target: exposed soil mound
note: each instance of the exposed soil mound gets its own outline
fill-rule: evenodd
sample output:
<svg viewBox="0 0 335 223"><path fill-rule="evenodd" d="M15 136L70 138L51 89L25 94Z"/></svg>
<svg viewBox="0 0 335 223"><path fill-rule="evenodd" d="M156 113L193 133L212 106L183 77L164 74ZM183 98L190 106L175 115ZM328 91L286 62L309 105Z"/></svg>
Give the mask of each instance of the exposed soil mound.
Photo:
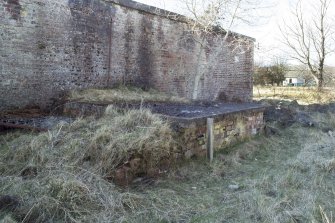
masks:
<svg viewBox="0 0 335 223"><path fill-rule="evenodd" d="M304 127L317 127L323 129L328 129L329 124L319 121L317 117L315 117L317 113L328 113L330 114L335 112L335 103L325 104L300 105L297 101L268 100L262 100L261 103L267 106L267 108L264 113L264 118L266 122L270 122L279 124L279 126L285 128L290 126L294 124L299 124Z"/></svg>

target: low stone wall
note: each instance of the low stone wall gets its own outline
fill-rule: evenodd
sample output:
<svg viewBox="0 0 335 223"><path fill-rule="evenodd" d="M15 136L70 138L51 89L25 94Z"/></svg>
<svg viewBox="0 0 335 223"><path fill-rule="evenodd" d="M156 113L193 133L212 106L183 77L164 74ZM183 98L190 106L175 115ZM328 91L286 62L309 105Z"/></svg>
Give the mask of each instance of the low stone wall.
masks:
<svg viewBox="0 0 335 223"><path fill-rule="evenodd" d="M219 149L224 148L234 143L245 139L257 134L262 133L265 124L263 119L263 115L265 108L262 106L248 106L243 109L238 109L221 114L217 114L212 116L214 119L214 148ZM180 149L181 154L177 154L177 156L189 158L195 156L206 156L207 117L186 118L180 117L173 117L166 115L161 115L170 121L172 126L177 133L182 149ZM98 117L102 115L108 105L106 104L99 104L80 102L69 102L64 105L64 114L72 116L82 116L95 115ZM141 105L114 105L123 108L137 108Z"/></svg>
<svg viewBox="0 0 335 223"><path fill-rule="evenodd" d="M220 150L258 134L262 133L265 125L263 118L265 107L257 104L233 104L193 105L183 105L179 106L170 104L161 105L155 104L143 104L143 107L148 108L170 122L171 126L174 131L173 136L176 142L171 147L168 156L159 160L155 166L148 166L145 159L140 156L133 157L121 166L111 172L106 178L113 181L119 185L128 185L137 178L144 175L154 177L166 172L172 165L194 157L206 157L207 151L207 118L214 118L214 150ZM61 116L51 116L40 113L36 110L32 110L29 114L23 113L15 113L4 115L0 115L0 132L2 127L22 128L46 131L62 121L69 122L73 121L73 119ZM75 117L82 116L89 116L94 115L98 118L103 115L108 104L77 102L72 101L65 104L63 108L63 115ZM115 104L114 106L124 109L139 108L140 104ZM165 109L156 109L160 106L165 106ZM182 118L177 116L183 114ZM174 108L177 111L171 112Z"/></svg>
<svg viewBox="0 0 335 223"><path fill-rule="evenodd" d="M105 111L108 106L108 104L99 104L80 102L68 102L63 105L63 114L73 117L89 116L93 115L99 117L103 115Z"/></svg>
<svg viewBox="0 0 335 223"><path fill-rule="evenodd" d="M207 118L193 119L165 117L170 120L172 126L176 132L175 138L179 145L172 149L169 157L160 161L156 166L149 169L143 169L143 159L137 157L131 160L124 165L119 167L112 175L111 179L116 183L120 185L128 185L139 175L144 174L151 177L158 176L168 170L173 163L177 163L195 157L206 157L207 151L207 147L206 143L207 139ZM257 108L259 109L254 109L235 112L214 117L214 149L218 151L233 145L238 142L245 140L255 135L262 133L265 125L263 117L264 108Z"/></svg>
<svg viewBox="0 0 335 223"><path fill-rule="evenodd" d="M256 109L241 111L214 117L214 149L216 150L223 149L237 142L242 141L255 135L262 133L265 125L263 118L264 109L260 108L261 109ZM178 119L173 121L175 130L178 132L179 140L183 147L182 152L184 157L189 158L194 157L192 156L202 157L206 156L207 150L206 146L207 136L207 127L206 118L201 119L189 120Z"/></svg>

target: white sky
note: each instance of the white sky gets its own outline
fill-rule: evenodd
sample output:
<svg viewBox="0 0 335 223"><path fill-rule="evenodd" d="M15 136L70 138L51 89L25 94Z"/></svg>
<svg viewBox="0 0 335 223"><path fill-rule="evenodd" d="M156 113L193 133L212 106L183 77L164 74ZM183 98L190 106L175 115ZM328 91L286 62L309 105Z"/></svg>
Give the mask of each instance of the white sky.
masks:
<svg viewBox="0 0 335 223"><path fill-rule="evenodd" d="M284 21L286 22L290 20L290 11L297 0L263 0L264 5L268 6L258 12L261 18L256 24L250 25L240 25L233 28L233 31L256 38L256 43L255 58L257 62L268 63L277 58L281 58L285 60L289 63L295 63L290 61L285 50L285 46L281 43L280 38L279 24L280 24ZM145 4L152 5L156 7L183 14L183 5L181 5L179 0L135 0ZM335 66L335 52L327 61L327 65ZM335 13L335 0L334 1L332 6L329 11L329 15ZM302 0L304 4L312 3L318 0Z"/></svg>

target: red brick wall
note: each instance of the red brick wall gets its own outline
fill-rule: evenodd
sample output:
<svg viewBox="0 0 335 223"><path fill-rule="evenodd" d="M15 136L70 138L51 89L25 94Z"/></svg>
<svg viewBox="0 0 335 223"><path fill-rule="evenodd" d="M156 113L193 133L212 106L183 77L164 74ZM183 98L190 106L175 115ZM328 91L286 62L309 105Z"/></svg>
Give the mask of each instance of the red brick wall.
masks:
<svg viewBox="0 0 335 223"><path fill-rule="evenodd" d="M168 93L191 98L194 85L194 75L199 64L201 75L199 86L198 99L205 100L215 100L219 98L229 101L250 101L252 89L253 47L252 41L237 49L236 44L231 44L230 40L224 43L218 41L212 36L207 37L209 43L202 52L198 64L199 45L187 37L189 30L186 23L163 16L165 12L126 0L115 0L107 2L99 0L0 0L0 110L36 105L45 108L58 101L63 93L71 89L93 87L107 87L125 83L132 84L147 88L155 88Z"/></svg>

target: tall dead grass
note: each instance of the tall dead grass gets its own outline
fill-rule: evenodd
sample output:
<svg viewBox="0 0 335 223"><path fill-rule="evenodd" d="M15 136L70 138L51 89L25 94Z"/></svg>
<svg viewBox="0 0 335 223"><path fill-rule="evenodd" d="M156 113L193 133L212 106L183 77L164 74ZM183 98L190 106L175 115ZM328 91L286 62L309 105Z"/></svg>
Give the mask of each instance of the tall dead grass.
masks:
<svg viewBox="0 0 335 223"><path fill-rule="evenodd" d="M332 130L324 132L317 128L303 128L297 124L283 130L278 134L271 137L260 136L245 143L240 144L216 155L214 162L210 164L202 160L191 161L170 171L168 177L159 179L154 186L144 185L123 190L117 188L103 177L107 169L104 165L114 168L109 161L122 163L133 151L142 151L147 144L150 150L164 142L162 148L168 149L172 139L164 123L144 111L121 114L111 107L101 120L80 120L72 125L62 125L50 132L39 135L29 134L12 134L1 137L0 173L1 171L0 186L1 194L7 194L19 197L21 205L15 212L2 214L4 221L11 222L156 222L269 222L277 223L288 222L320 222L325 223L334 222L335 185L335 170L334 166L335 150L335 137ZM130 143L125 157L115 155L111 148L122 148L123 144L119 140L128 140L133 138L141 147L134 147L137 143ZM330 129L335 129L335 114L318 114L318 121L328 123ZM22 172L29 167L37 167L37 174L22 176ZM165 151L156 155L157 159L169 154ZM156 132L161 136L167 135L161 139L155 136ZM148 136L141 139L134 139L141 135ZM141 134L131 132L140 130ZM111 144L114 139L119 143Z"/></svg>
<svg viewBox="0 0 335 223"><path fill-rule="evenodd" d="M335 93L332 89L328 88L324 88L320 93L317 89L312 87L286 87L264 86L254 86L253 94L255 99L269 99L292 100L297 100L299 104L308 104L319 103L323 104L333 102L335 101Z"/></svg>
<svg viewBox="0 0 335 223"><path fill-rule="evenodd" d="M188 99L162 93L152 89L145 91L139 88L133 87L119 86L118 88L110 89L93 89L77 90L70 92L69 99L70 100L78 101L82 102L109 103L129 103L150 102L159 102L182 103L188 103L189 101Z"/></svg>
<svg viewBox="0 0 335 223"><path fill-rule="evenodd" d="M141 198L133 194L122 192L115 187L113 183L106 180L115 169L126 162L132 157L141 157L145 162L146 168L156 165L162 158L168 157L174 143L169 125L158 117L147 110L132 110L122 113L109 106L104 116L97 120L91 118L78 120L72 124L61 124L56 128L48 132L36 135L36 134L11 135L1 136L0 159L0 194L13 196L19 198L21 205L11 214L13 219L19 222L100 222L121 221L126 212L132 211L135 207L132 203Z"/></svg>

